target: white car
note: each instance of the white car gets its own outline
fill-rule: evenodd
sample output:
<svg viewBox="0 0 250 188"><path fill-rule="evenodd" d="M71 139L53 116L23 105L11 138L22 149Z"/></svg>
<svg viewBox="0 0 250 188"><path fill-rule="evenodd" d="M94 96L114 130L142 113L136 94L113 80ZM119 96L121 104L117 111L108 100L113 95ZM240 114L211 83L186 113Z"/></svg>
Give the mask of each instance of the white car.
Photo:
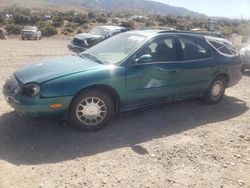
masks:
<svg viewBox="0 0 250 188"><path fill-rule="evenodd" d="M249 45L246 47L241 49L240 52L242 59L243 63L242 70L243 73L246 69L250 69L250 45Z"/></svg>
<svg viewBox="0 0 250 188"><path fill-rule="evenodd" d="M30 39L32 38L38 40L38 39L41 40L42 36L42 34L40 30L35 26L25 26L21 33L21 36L22 40L26 39Z"/></svg>

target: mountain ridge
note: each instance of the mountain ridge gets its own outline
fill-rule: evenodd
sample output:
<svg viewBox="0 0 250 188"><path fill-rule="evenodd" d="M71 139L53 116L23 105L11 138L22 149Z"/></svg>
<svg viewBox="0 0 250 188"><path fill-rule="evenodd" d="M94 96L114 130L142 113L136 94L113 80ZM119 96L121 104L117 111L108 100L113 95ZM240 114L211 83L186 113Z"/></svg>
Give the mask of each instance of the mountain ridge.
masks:
<svg viewBox="0 0 250 188"><path fill-rule="evenodd" d="M74 6L81 6L81 8L85 8L89 9L98 10L105 12L109 12L113 11L118 12L145 12L151 14L171 15L176 16L182 16L201 17L205 17L206 15L196 12L180 7L176 7L159 2L154 1L150 0L97 0L44 0L47 2L51 4L64 4Z"/></svg>

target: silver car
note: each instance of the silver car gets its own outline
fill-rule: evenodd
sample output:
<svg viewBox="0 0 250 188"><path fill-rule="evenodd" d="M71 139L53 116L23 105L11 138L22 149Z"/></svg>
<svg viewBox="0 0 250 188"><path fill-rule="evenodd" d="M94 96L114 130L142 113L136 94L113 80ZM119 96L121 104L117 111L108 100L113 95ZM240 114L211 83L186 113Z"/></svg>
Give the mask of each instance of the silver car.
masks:
<svg viewBox="0 0 250 188"><path fill-rule="evenodd" d="M246 47L245 47L240 50L240 52L242 59L243 63L242 67L242 71L243 73L246 69L250 69L250 45Z"/></svg>
<svg viewBox="0 0 250 188"><path fill-rule="evenodd" d="M21 36L22 40L27 39L34 39L39 40L37 39L41 40L42 36L42 34L40 30L35 26L25 26L21 33Z"/></svg>

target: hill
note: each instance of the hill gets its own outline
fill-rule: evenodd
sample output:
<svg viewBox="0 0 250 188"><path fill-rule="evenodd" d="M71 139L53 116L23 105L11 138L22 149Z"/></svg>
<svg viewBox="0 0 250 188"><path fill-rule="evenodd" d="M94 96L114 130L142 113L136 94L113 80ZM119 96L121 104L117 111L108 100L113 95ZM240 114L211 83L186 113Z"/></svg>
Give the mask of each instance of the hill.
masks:
<svg viewBox="0 0 250 188"><path fill-rule="evenodd" d="M42 0L47 2L50 4L66 5L75 6L83 8L92 9L107 12L113 11L118 12L134 12L136 11L141 12L145 12L151 14L171 15L178 16L186 16L197 17L206 16L203 14L201 14L184 8L171 6L166 4L149 0Z"/></svg>

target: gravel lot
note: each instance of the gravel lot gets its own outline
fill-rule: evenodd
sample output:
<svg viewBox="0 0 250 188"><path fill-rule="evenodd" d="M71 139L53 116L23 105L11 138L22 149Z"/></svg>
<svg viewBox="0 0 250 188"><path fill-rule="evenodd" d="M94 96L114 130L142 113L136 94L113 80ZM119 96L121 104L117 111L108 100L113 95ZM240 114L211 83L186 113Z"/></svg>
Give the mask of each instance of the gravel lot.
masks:
<svg viewBox="0 0 250 188"><path fill-rule="evenodd" d="M250 113L249 109L250 103L250 72L247 72L239 85L227 90L225 99L219 104L212 106L203 105L199 100L194 100L172 103L151 108L141 111L126 113L112 122L108 127L98 132L92 133L79 132L71 128L62 122L30 120L19 116L4 101L2 93L0 93L0 188L8 188L23 187L27 188L46 187L142 187L216 187L220 188L235 187L243 187L250 188ZM14 38L0 41L0 85L1 89L7 78L14 70L23 65L41 59L70 54L66 47L68 40L56 38L44 39L40 41L22 41Z"/></svg>

